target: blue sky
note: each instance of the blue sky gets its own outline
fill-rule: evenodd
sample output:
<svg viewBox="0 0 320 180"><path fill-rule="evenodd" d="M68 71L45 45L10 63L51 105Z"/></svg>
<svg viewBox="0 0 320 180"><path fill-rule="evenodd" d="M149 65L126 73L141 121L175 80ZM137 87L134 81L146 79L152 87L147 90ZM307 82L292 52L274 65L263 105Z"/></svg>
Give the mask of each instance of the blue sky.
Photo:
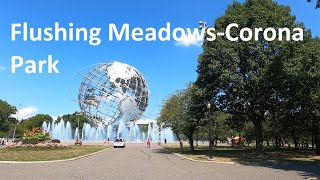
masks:
<svg viewBox="0 0 320 180"><path fill-rule="evenodd" d="M146 116L153 118L157 116L163 99L176 90L183 89L188 82L196 79L197 56L203 51L200 46L177 46L175 41L165 42L149 42L145 41L139 42L130 41L112 42L107 42L108 24L114 23L120 26L124 23L128 23L133 27L153 27L157 29L165 26L166 22L171 22L172 27L194 28L198 26L198 20L205 20L210 26L217 17L223 15L226 8L233 0L216 1L218 0L180 1L165 0L159 1L116 1L94 0L90 1L68 0L43 1L37 0L20 1L16 0L2 0L0 4L0 94L0 98L18 107L21 103L21 116L26 117L36 113L46 113L54 116L79 111L79 107L70 93L70 87L75 97L77 84L73 75L82 68L95 63L118 61L132 65L144 75L149 85L152 96ZM26 22L33 27L53 27L54 22L58 22L63 26L67 26L69 22L73 22L75 27L102 27L101 37L103 42L98 46L91 46L86 42L24 42L20 40L11 42L11 24ZM11 74L11 56L17 55L29 59L39 60L47 58L48 53L60 61L58 67L61 74L37 74L29 75L20 70L15 74ZM315 10L315 0L311 3L307 3L306 0L279 0L278 3L289 5L292 9L292 14L297 16L298 21L303 22L310 28L315 36L320 36L319 20L320 10Z"/></svg>

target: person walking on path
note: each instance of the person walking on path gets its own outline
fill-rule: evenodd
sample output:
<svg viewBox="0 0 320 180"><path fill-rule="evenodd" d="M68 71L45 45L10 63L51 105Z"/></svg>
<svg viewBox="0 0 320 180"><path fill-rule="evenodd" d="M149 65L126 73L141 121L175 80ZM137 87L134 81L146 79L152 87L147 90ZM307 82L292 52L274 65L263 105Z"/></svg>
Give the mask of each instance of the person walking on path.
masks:
<svg viewBox="0 0 320 180"><path fill-rule="evenodd" d="M150 148L150 139L148 137L147 142L147 148Z"/></svg>
<svg viewBox="0 0 320 180"><path fill-rule="evenodd" d="M166 137L164 140L165 145L167 142Z"/></svg>

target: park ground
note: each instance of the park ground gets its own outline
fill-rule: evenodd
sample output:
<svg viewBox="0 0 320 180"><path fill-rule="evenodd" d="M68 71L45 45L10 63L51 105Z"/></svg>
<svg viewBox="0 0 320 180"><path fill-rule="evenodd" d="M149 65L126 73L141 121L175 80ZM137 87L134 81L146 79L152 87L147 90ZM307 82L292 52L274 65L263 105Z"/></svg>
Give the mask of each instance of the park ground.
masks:
<svg viewBox="0 0 320 180"><path fill-rule="evenodd" d="M204 163L191 161L174 154L176 144L170 144L170 147L159 148L156 144L152 144L151 148L147 148L145 144L141 143L128 143L126 148L113 148L106 150L94 155L71 161L51 163L16 164L12 163L0 163L0 168L7 171L2 174L0 179L80 179L171 179L291 179L306 179L314 177L320 177L320 165L319 161L305 163L293 161L279 161L275 162L259 161L238 162L234 164L219 163L213 162ZM205 147L200 147L199 150L205 153ZM214 151L217 158L219 149ZM237 149L233 153L238 154ZM250 153L246 156L250 159ZM186 155L188 151L183 154Z"/></svg>
<svg viewBox="0 0 320 180"><path fill-rule="evenodd" d="M254 146L247 147L245 146L236 146L232 147L224 144L213 148L213 154L215 162L223 162L246 163L256 163L267 162L272 163L285 162L312 163L316 164L320 162L320 156L316 156L314 150L310 148L297 148L299 149L284 147L279 148L269 147L265 147L264 152L260 155L256 155L256 150ZM182 152L178 145L172 144L168 144L161 147L173 153L176 153L194 160L203 161L207 161L209 152L207 145L200 144L194 151L190 151L188 146L184 147Z"/></svg>

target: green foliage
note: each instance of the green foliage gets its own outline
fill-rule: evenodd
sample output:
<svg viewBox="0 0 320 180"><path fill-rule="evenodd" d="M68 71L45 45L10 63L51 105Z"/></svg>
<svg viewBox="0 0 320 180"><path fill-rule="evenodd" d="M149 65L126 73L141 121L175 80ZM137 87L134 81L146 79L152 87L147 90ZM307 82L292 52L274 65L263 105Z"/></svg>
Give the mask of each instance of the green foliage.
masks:
<svg viewBox="0 0 320 180"><path fill-rule="evenodd" d="M76 129L74 128L78 127L78 121L79 123L79 129L82 129L84 124L85 123L89 123L89 122L82 114L78 112L73 112L75 113L63 115L62 117L58 117L57 119L57 123L58 122L62 119L69 121L71 123L72 129Z"/></svg>
<svg viewBox="0 0 320 180"><path fill-rule="evenodd" d="M27 130L32 130L32 128L34 128L41 127L44 121L45 122L52 122L53 120L51 116L47 114L38 114L34 116L27 119L23 120L20 122L21 126L22 127Z"/></svg>
<svg viewBox="0 0 320 180"><path fill-rule="evenodd" d="M49 133L45 132L46 133L42 133L40 128L33 128L31 131L27 130L23 135L23 141L25 142L29 142L31 140L41 141L45 141L50 140L50 136Z"/></svg>
<svg viewBox="0 0 320 180"><path fill-rule="evenodd" d="M216 106L232 115L230 123L237 131L241 131L245 122L251 121L255 128L257 151L260 154L263 150L263 123L266 119L266 114L271 114L277 111L286 115L282 120L290 120L288 113L294 110L287 107L295 104L297 99L291 96L294 91L298 88L300 84L306 87L305 80L305 72L298 69L312 67L316 69L313 62L319 61L319 57L310 55L316 50L314 46L311 50L310 47L313 42L310 30L304 30L304 42L284 41L280 41L276 40L271 42L265 40L261 34L258 40L232 42L224 37L219 37L214 41L205 41L203 45L204 51L199 57L198 62L198 77L196 84L208 94L212 96ZM292 16L290 8L276 3L271 0L248 0L243 4L236 2L232 5L228 6L224 16L218 18L215 22L216 31L223 32L229 24L234 23L239 24L239 29L232 29L231 36L238 36L240 29L246 27L251 29L260 28L264 29L271 27L276 29L286 27L292 30L293 28L298 27L305 29L303 24L297 22L295 16ZM290 76L291 73L296 74L301 74L297 78ZM316 78L310 77L314 86L315 87ZM298 99L302 100L302 93L301 95ZM313 65L305 65L309 62Z"/></svg>
<svg viewBox="0 0 320 180"><path fill-rule="evenodd" d="M193 143L194 135L197 131L198 126L205 124L201 114L203 114L206 108L203 97L201 99L201 93L200 89L193 84L189 84L187 89L180 91L178 91L172 95L165 101L160 114L158 121L163 124L164 127L171 127L172 131L175 133L180 141L181 134L185 135L189 141L191 150L194 150Z"/></svg>
<svg viewBox="0 0 320 180"><path fill-rule="evenodd" d="M52 122L53 120L51 116L47 114L38 114L34 116L27 119L21 120L19 124L17 125L16 136L17 137L21 137L25 131L30 131L34 128L38 128L42 126L43 122Z"/></svg>
<svg viewBox="0 0 320 180"><path fill-rule="evenodd" d="M159 116L158 118L158 122L160 122L163 126L164 127L171 127L172 131L178 136L182 133L184 121L182 120L184 119L183 112L183 108L181 105L181 101L182 97L181 96L182 92L176 92L176 93L172 95L165 101Z"/></svg>
<svg viewBox="0 0 320 180"><path fill-rule="evenodd" d="M148 125L147 124L143 124L141 127L141 131L147 133L148 131Z"/></svg>
<svg viewBox="0 0 320 180"><path fill-rule="evenodd" d="M9 132L12 127L13 124L17 123L17 121L16 119L11 117L12 114L16 114L17 110L16 107L11 105L5 101L4 101L0 99L0 134L2 134L2 136L0 137L7 136Z"/></svg>
<svg viewBox="0 0 320 180"><path fill-rule="evenodd" d="M226 112L218 111L213 114L214 118L214 125L213 130L214 128L214 134L216 138L216 139L226 141L228 137L231 137L231 134L229 125L227 119L230 118L230 114L224 113Z"/></svg>

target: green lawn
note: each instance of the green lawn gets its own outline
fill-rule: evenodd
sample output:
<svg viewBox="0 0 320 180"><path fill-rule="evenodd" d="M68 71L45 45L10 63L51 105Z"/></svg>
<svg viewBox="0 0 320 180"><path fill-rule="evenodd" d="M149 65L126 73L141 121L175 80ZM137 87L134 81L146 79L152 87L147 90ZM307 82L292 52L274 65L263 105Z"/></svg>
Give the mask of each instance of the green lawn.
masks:
<svg viewBox="0 0 320 180"><path fill-rule="evenodd" d="M0 161L42 161L59 160L73 158L88 154L109 148L107 146L89 145L83 145L81 146L73 146L54 148L50 149L28 148L14 147L16 148L8 148L0 149Z"/></svg>
<svg viewBox="0 0 320 180"><path fill-rule="evenodd" d="M254 147L231 147L215 147L213 152L213 156L215 161L224 162L237 162L241 163L264 162L268 162L291 161L299 162L316 163L320 163L320 156L316 156L314 150L308 149L298 149L290 148L292 149L284 148L277 149L271 148L265 148L263 155L256 155ZM180 152L178 146L164 146L162 147L172 152L174 152L195 160L200 160L204 161L207 160L208 154L208 147L205 146L197 147L193 153L186 146L184 151Z"/></svg>

